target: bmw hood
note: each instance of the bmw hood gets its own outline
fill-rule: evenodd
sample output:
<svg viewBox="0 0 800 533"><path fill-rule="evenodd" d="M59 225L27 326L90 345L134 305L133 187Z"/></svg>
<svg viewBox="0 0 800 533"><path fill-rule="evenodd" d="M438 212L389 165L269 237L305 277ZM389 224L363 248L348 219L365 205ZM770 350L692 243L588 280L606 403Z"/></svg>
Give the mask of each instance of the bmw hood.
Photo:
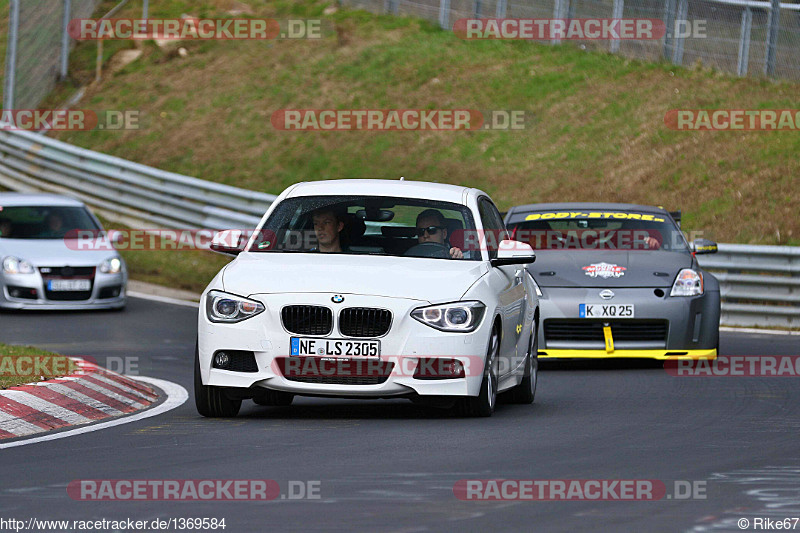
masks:
<svg viewBox="0 0 800 533"><path fill-rule="evenodd" d="M274 293L318 293L370 295L417 300L434 303L458 300L476 280L486 273L487 267L480 262L464 260L430 259L381 256L266 252L255 253L242 254L224 269L222 281L225 291L245 296Z"/></svg>
<svg viewBox="0 0 800 533"><path fill-rule="evenodd" d="M693 263L691 254L684 252L644 251L550 250L536 250L536 262L528 268L538 284L543 287L671 287L679 271L684 268L691 268Z"/></svg>
<svg viewBox="0 0 800 533"><path fill-rule="evenodd" d="M119 255L113 248L96 250L78 249L77 241L67 241L60 239L0 239L0 259L9 256L13 256L27 261L37 267L42 266L96 266L106 259Z"/></svg>

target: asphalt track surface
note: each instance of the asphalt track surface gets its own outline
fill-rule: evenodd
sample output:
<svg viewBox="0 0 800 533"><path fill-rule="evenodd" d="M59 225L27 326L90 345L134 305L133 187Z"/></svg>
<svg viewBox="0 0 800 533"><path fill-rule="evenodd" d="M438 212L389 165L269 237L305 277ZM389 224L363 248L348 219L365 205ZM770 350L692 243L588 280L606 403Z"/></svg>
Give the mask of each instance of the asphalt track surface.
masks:
<svg viewBox="0 0 800 533"><path fill-rule="evenodd" d="M739 531L737 519L776 518L800 517L800 378L678 378L653 363L602 363L547 367L543 369L534 406L500 405L492 419L455 418L400 400L362 401L299 398L292 407L260 407L248 401L237 419L203 419L196 413L192 398L181 407L155 417L99 431L0 451L0 518L80 520L196 517L226 518L225 532L280 531ZM33 345L71 355L124 358L137 363L140 374L177 382L191 392L196 309L132 298L125 312L0 314L0 342ZM289 481L320 481L320 499L253 502L74 501L66 494L67 483L82 479L273 479L286 491ZM661 479L672 494L676 479L705 486L705 499L644 501L476 502L455 499L452 486L460 479ZM729 355L796 355L800 337L722 332L721 353Z"/></svg>

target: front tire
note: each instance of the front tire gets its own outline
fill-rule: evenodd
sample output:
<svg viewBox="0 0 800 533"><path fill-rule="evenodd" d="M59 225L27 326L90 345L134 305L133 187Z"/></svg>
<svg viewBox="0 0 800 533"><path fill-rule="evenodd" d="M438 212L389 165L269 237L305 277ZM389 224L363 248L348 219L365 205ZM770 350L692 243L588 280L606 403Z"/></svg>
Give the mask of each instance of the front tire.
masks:
<svg viewBox="0 0 800 533"><path fill-rule="evenodd" d="M466 416L475 417L488 417L493 414L497 401L498 367L499 361L500 339L500 335L497 327L493 327L489 344L483 378L478 396L465 398L462 401L463 411Z"/></svg>
<svg viewBox="0 0 800 533"><path fill-rule="evenodd" d="M235 417L241 408L242 400L232 400L226 396L224 388L220 387L203 385L201 377L199 359L199 353L196 346L194 377L194 390L196 407L199 414L205 417Z"/></svg>

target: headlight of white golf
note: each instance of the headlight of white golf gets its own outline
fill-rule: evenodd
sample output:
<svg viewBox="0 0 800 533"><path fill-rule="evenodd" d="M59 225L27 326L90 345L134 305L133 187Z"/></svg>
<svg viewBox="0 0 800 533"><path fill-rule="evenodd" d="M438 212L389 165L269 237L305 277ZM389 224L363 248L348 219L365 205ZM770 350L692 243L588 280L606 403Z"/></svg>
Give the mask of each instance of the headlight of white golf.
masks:
<svg viewBox="0 0 800 533"><path fill-rule="evenodd" d="M485 311L485 305L479 301L464 301L423 307L415 309L411 312L411 316L422 323L439 330L451 332L470 332L475 330L479 325Z"/></svg>
<svg viewBox="0 0 800 533"><path fill-rule="evenodd" d="M9 274L33 274L35 270L32 264L25 260L11 256L3 258L3 272Z"/></svg>
<svg viewBox="0 0 800 533"><path fill-rule="evenodd" d="M206 301L206 310L208 319L213 322L232 323L243 321L256 315L264 311L265 307L262 303L240 296L216 290L212 290L207 294Z"/></svg>
<svg viewBox="0 0 800 533"><path fill-rule="evenodd" d="M695 296L703 294L703 281L702 274L690 269L682 269L679 273L673 285L670 296Z"/></svg>
<svg viewBox="0 0 800 533"><path fill-rule="evenodd" d="M100 272L105 273L115 274L120 272L122 268L122 263L120 258L116 257L112 257L105 260L101 263L100 268Z"/></svg>

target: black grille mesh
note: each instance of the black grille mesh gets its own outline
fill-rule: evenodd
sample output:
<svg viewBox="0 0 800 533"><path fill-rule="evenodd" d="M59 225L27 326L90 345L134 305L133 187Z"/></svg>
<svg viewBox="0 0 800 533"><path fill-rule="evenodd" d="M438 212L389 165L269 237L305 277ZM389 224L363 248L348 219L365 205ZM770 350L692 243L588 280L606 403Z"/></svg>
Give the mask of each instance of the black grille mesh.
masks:
<svg viewBox="0 0 800 533"><path fill-rule="evenodd" d="M332 313L330 309L321 306L301 305L291 305L283 308L281 314L282 321L284 326L288 331L296 334L311 335L326 335L330 333L332 329Z"/></svg>
<svg viewBox="0 0 800 533"><path fill-rule="evenodd" d="M604 336L603 329L605 321L587 320L569 320L551 319L544 322L545 341L593 341L604 342ZM661 320L645 321L641 320L627 320L623 321L608 321L610 326L614 341L665 341L667 334L667 321Z"/></svg>
<svg viewBox="0 0 800 533"><path fill-rule="evenodd" d="M357 307L343 309L339 315L339 330L344 335L352 337L375 337L385 335L390 329L392 318L391 312L387 310L381 309Z"/></svg>

